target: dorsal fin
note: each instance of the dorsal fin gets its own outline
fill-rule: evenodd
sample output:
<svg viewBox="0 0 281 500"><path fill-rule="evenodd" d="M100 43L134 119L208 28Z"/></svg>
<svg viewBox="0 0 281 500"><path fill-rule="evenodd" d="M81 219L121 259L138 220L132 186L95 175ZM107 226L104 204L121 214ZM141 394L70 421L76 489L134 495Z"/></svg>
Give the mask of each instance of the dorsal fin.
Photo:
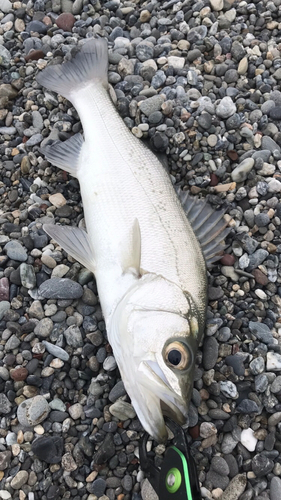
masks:
<svg viewBox="0 0 281 500"><path fill-rule="evenodd" d="M197 197L190 196L188 192L184 191L178 188L176 190L188 219L199 242L206 261L207 267L211 267L214 262L220 259L223 251L226 246L224 240L231 230L228 226L228 222L224 218L225 210L213 210L212 208L206 200L202 200Z"/></svg>

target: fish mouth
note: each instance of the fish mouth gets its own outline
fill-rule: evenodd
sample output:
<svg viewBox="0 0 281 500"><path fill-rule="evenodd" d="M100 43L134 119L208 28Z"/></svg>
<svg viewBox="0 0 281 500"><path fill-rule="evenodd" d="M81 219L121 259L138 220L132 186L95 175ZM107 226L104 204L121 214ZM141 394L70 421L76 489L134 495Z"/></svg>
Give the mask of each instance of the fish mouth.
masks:
<svg viewBox="0 0 281 500"><path fill-rule="evenodd" d="M187 422L188 412L187 404L182 397L177 394L170 385L157 362L153 361L143 361L138 369L141 372L140 383L146 395L146 407L142 408L137 404L139 409L138 414L142 424L146 431L158 442L166 442L168 435L164 419L164 415L170 418L181 426Z"/></svg>

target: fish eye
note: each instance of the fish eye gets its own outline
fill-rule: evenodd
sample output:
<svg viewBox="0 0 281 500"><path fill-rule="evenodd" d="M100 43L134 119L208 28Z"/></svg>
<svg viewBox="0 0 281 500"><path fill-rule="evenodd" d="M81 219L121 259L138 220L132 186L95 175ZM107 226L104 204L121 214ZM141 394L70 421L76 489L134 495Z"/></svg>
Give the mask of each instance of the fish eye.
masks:
<svg viewBox="0 0 281 500"><path fill-rule="evenodd" d="M191 359L191 355L189 350L187 346L181 342L175 341L166 346L164 352L165 362L169 367L174 368L180 370L186 370L190 365Z"/></svg>

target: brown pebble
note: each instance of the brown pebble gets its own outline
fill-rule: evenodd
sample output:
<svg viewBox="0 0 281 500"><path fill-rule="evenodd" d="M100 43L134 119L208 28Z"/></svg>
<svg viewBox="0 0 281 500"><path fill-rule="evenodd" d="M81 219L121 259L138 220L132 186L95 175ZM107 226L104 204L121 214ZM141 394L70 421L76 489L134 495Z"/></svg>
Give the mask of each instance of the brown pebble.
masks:
<svg viewBox="0 0 281 500"><path fill-rule="evenodd" d="M227 154L229 158L233 161L236 161L238 159L238 155L236 151L232 150L228 151L227 150Z"/></svg>
<svg viewBox="0 0 281 500"><path fill-rule="evenodd" d="M210 186L216 186L218 184L219 180L216 174L212 173L211 172L210 179Z"/></svg>
<svg viewBox="0 0 281 500"><path fill-rule="evenodd" d="M200 433L199 426L197 425L193 427L191 427L188 429L189 433L193 439L197 439L200 435Z"/></svg>
<svg viewBox="0 0 281 500"><path fill-rule="evenodd" d="M266 286L268 283L268 279L266 275L260 270L258 269L254 269L252 272L252 273L254 277L256 282L261 285Z"/></svg>
<svg viewBox="0 0 281 500"><path fill-rule="evenodd" d="M141 10L140 17L140 21L141 23L145 23L148 22L151 17L151 13L147 10L143 10L142 12Z"/></svg>
<svg viewBox="0 0 281 500"><path fill-rule="evenodd" d="M66 12L59 15L56 21L57 26L67 32L72 30L73 27L75 22L75 16L74 18L73 14L69 13Z"/></svg>
<svg viewBox="0 0 281 500"><path fill-rule="evenodd" d="M28 370L24 367L20 367L11 370L10 373L11 378L16 381L22 381L26 379L28 375Z"/></svg>
<svg viewBox="0 0 281 500"><path fill-rule="evenodd" d="M41 50L32 50L29 54L25 56L25 60L27 61L32 60L38 60L44 58L45 55L43 51Z"/></svg>
<svg viewBox="0 0 281 500"><path fill-rule="evenodd" d="M197 186L192 186L190 190L191 194L196 195L201 192L201 188Z"/></svg>
<svg viewBox="0 0 281 500"><path fill-rule="evenodd" d="M44 16L44 19L43 17L42 21L46 26L51 27L52 25L52 21L50 17L48 16Z"/></svg>
<svg viewBox="0 0 281 500"><path fill-rule="evenodd" d="M227 266L233 266L236 260L234 256L230 254L224 254L220 260L221 264Z"/></svg>
<svg viewBox="0 0 281 500"><path fill-rule="evenodd" d="M275 244L269 242L267 246L267 251L270 253L275 253L277 249L276 245L273 245Z"/></svg>

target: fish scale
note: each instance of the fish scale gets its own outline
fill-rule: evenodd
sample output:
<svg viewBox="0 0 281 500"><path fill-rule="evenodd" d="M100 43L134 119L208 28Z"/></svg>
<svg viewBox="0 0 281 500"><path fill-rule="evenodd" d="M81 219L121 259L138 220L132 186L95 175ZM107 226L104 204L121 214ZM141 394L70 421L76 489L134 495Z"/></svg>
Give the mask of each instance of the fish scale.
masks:
<svg viewBox="0 0 281 500"><path fill-rule="evenodd" d="M158 273L174 281L193 294L200 310L200 301L205 292L194 277L196 267L203 278L205 265L201 250L173 189L170 181L158 159L134 137L122 121L111 101L108 103L108 94L103 87L78 92L72 100L79 114L84 130L92 130L90 147L86 135L83 150L83 157L77 176L80 181L87 231L93 234L96 259L102 259L107 266L111 258L106 244L106 253L103 247L104 228L108 228L111 234L112 258L115 258L114 247L136 218L139 222L142 238L142 248L141 267L147 271ZM110 113L101 111L108 105ZM95 105L87 107L87 103L94 101ZM91 129L94 113L95 127ZM97 193L94 198L93 191Z"/></svg>

